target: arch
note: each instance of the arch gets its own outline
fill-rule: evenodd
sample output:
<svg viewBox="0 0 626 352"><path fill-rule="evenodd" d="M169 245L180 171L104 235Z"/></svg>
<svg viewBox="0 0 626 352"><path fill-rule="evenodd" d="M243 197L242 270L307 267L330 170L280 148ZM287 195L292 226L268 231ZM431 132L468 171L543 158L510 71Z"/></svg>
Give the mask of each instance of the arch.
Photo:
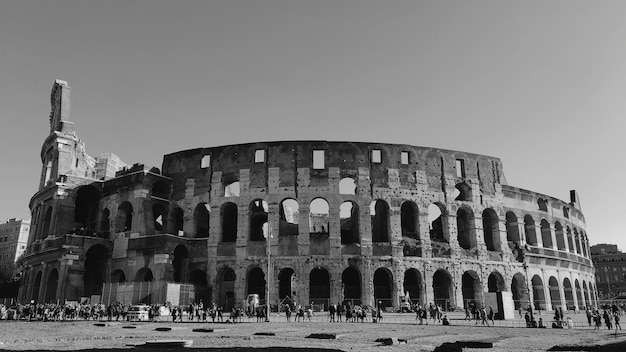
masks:
<svg viewBox="0 0 626 352"><path fill-rule="evenodd" d="M234 306L235 302L234 287L235 287L236 275L233 269L226 267L218 272L216 283L217 285L218 297L217 301L219 306L223 307L225 311L230 311Z"/></svg>
<svg viewBox="0 0 626 352"><path fill-rule="evenodd" d="M437 203L429 204L428 210L429 232L430 238L435 241L442 242L448 242L444 235L443 226L443 216L445 213L445 207Z"/></svg>
<svg viewBox="0 0 626 352"><path fill-rule="evenodd" d="M548 282L550 298L552 305L553 309L562 305L558 280L553 276L551 276Z"/></svg>
<svg viewBox="0 0 626 352"><path fill-rule="evenodd" d="M117 269L113 271L110 276L110 282L115 283L122 283L126 282L126 277L124 271L120 269Z"/></svg>
<svg viewBox="0 0 626 352"><path fill-rule="evenodd" d="M342 273L342 301L349 301L353 305L361 304L362 291L361 290L361 275L359 271L353 267L347 267Z"/></svg>
<svg viewBox="0 0 626 352"><path fill-rule="evenodd" d="M309 284L309 296L310 300L313 304L317 304L326 306L329 304L330 294L330 277L328 271L324 268L318 267L313 269L310 273Z"/></svg>
<svg viewBox="0 0 626 352"><path fill-rule="evenodd" d="M393 292L393 274L386 268L380 268L375 271L373 276L374 296L375 301L378 305L378 307L389 307L393 306L393 300L392 302Z"/></svg>
<svg viewBox="0 0 626 352"><path fill-rule="evenodd" d="M50 236L50 229L52 213L52 207L48 206L45 213L44 218L44 220L41 234L40 239L45 239L49 234Z"/></svg>
<svg viewBox="0 0 626 352"><path fill-rule="evenodd" d="M515 309L519 309L520 307L524 307L528 301L529 298L526 289L527 284L526 279L524 275L520 273L516 273L513 277L511 284L511 289L513 301L514 301Z"/></svg>
<svg viewBox="0 0 626 352"><path fill-rule="evenodd" d="M371 203L370 207L370 211L372 231L372 242L379 243L390 242L389 233L389 206L385 200L377 199Z"/></svg>
<svg viewBox="0 0 626 352"><path fill-rule="evenodd" d="M341 239L341 244L353 244L360 243L359 228L359 209L358 205L354 202L350 201L344 201L340 206L340 217Z"/></svg>
<svg viewBox="0 0 626 352"><path fill-rule="evenodd" d="M108 208L104 208L102 211L99 232L101 232L104 236L103 235L104 239L109 237L110 229L110 212Z"/></svg>
<svg viewBox="0 0 626 352"><path fill-rule="evenodd" d="M472 188L467 183L463 182L455 185L455 187L458 192L458 196L454 197L456 201L471 201L472 199Z"/></svg>
<svg viewBox="0 0 626 352"><path fill-rule="evenodd" d="M174 282L178 283L182 283L186 282L186 278L189 256L187 247L181 244L176 246L173 253L174 257L172 261L172 265L174 269Z"/></svg>
<svg viewBox="0 0 626 352"><path fill-rule="evenodd" d="M174 207L169 213L168 224L169 230L168 232L174 235L179 236L183 236L184 218L184 212L182 208L178 207Z"/></svg>
<svg viewBox="0 0 626 352"><path fill-rule="evenodd" d="M206 203L202 202L197 205L194 210L193 214L195 230L195 238L208 238L210 229L210 206Z"/></svg>
<svg viewBox="0 0 626 352"><path fill-rule="evenodd" d="M268 220L268 204L265 200L259 199L254 199L249 205L249 241L266 241L263 229L265 224L267 224Z"/></svg>
<svg viewBox="0 0 626 352"><path fill-rule="evenodd" d="M576 253L580 255L582 251L581 250L581 245L582 239L579 235L577 229L574 229L574 233L573 236L575 240L576 244ZM583 251L585 248L584 244L582 247Z"/></svg>
<svg viewBox="0 0 626 352"><path fill-rule="evenodd" d="M526 242L530 245L537 246L538 243L534 219L530 215L526 215L524 218L524 226L526 237Z"/></svg>
<svg viewBox="0 0 626 352"><path fill-rule="evenodd" d="M195 300L208 303L211 301L211 297L208 285L207 274L206 272L200 269L195 269L190 272L189 277L189 282L194 285L195 296Z"/></svg>
<svg viewBox="0 0 626 352"><path fill-rule="evenodd" d="M422 286L423 282L421 273L416 269L412 268L405 271L404 275L403 284L403 293L406 298L407 294L411 302L416 302L421 303L422 291Z"/></svg>
<svg viewBox="0 0 626 352"><path fill-rule="evenodd" d="M299 205L297 201L291 198L286 198L281 201L279 205L279 236L297 236L299 233L299 223L298 219L299 215Z"/></svg>
<svg viewBox="0 0 626 352"><path fill-rule="evenodd" d="M583 290L584 299L587 305L587 306L591 306L590 295L586 281L583 280L582 286Z"/></svg>
<svg viewBox="0 0 626 352"><path fill-rule="evenodd" d="M74 220L77 227L81 227L92 232L96 230L96 221L99 208L99 203L101 196L101 192L95 187L90 185L79 187L77 194L76 192L74 215Z"/></svg>
<svg viewBox="0 0 626 352"><path fill-rule="evenodd" d="M508 241L520 244L520 237L519 230L518 221L517 217L514 212L508 211L505 216L506 220L506 224L507 240Z"/></svg>
<svg viewBox="0 0 626 352"><path fill-rule="evenodd" d="M85 271L83 275L84 291L84 295L88 297L92 295L100 295L102 292L102 287L110 254L108 249L104 245L97 244L90 247L85 254Z"/></svg>
<svg viewBox="0 0 626 352"><path fill-rule="evenodd" d="M154 279L151 269L145 267L143 268L139 269L135 276L135 282L144 282L153 281Z"/></svg>
<svg viewBox="0 0 626 352"><path fill-rule="evenodd" d="M237 205L231 202L227 202L222 205L221 210L222 232L222 242L235 242L237 237L238 225L238 210Z"/></svg>
<svg viewBox="0 0 626 352"><path fill-rule="evenodd" d="M563 232L563 228L560 222L556 221L558 222L555 222L555 234L557 245L557 249L560 250L566 250L566 247L565 240Z"/></svg>
<svg viewBox="0 0 626 352"><path fill-rule="evenodd" d="M48 274L48 278L46 282L46 285L44 299L44 303L54 303L56 297L56 293L58 282L59 274L57 269L55 268Z"/></svg>
<svg viewBox="0 0 626 352"><path fill-rule="evenodd" d="M33 300L37 303L41 303L39 302L38 301L38 294L40 289L42 278L42 271L38 271L35 277L34 283L33 290L31 294L31 300Z"/></svg>
<svg viewBox="0 0 626 352"><path fill-rule="evenodd" d="M581 230L582 253L583 252L584 257L585 257L589 258L588 253L588 245L587 238Z"/></svg>
<svg viewBox="0 0 626 352"><path fill-rule="evenodd" d="M339 185L339 194L350 195L356 195L356 191L357 187L354 179L350 177L345 177L340 180Z"/></svg>
<svg viewBox="0 0 626 352"><path fill-rule="evenodd" d="M565 302L567 309L574 309L574 308L576 304L574 300L573 290L571 282L569 278L564 278L563 281L563 288L565 300Z"/></svg>
<svg viewBox="0 0 626 352"><path fill-rule="evenodd" d="M547 220L543 219L541 221L541 231L543 246L545 248L553 248L553 244L551 230L550 225Z"/></svg>
<svg viewBox="0 0 626 352"><path fill-rule="evenodd" d="M537 200L537 204L538 210L545 211L547 211L547 201L542 198L540 198Z"/></svg>
<svg viewBox="0 0 626 352"><path fill-rule="evenodd" d="M265 294L266 290L266 280L264 272L261 268L255 267L248 272L247 279L247 294L258 294L260 299L264 300L266 296Z"/></svg>
<svg viewBox="0 0 626 352"><path fill-rule="evenodd" d="M282 300L288 297L291 299L295 298L296 293L294 289L295 271L291 268L283 268L279 273L278 277L279 285L279 298Z"/></svg>
<svg viewBox="0 0 626 352"><path fill-rule="evenodd" d="M152 209L153 219L153 223L154 229L157 234L163 233L167 226L166 217L167 210L163 204L153 204Z"/></svg>
<svg viewBox="0 0 626 352"><path fill-rule="evenodd" d="M574 253L576 253L578 247L579 250L580 248L577 242L575 245L574 242L573 236L571 230L569 226L567 226L565 231L567 239L568 244L569 252Z"/></svg>
<svg viewBox="0 0 626 352"><path fill-rule="evenodd" d="M447 311L450 301L453 296L453 289L452 280L450 274L444 269L438 269L433 275L433 282L432 284L434 296L434 300L435 304L439 305Z"/></svg>
<svg viewBox="0 0 626 352"><path fill-rule="evenodd" d="M463 303L464 307L468 307L472 305L472 304L478 307L481 307L483 302L482 287L480 279L477 273L471 270L465 272L462 276L462 287Z"/></svg>
<svg viewBox="0 0 626 352"><path fill-rule="evenodd" d="M457 236L459 244L463 249L468 249L472 248L472 244L476 242L472 240L473 224L474 217L473 213L470 208L462 207L457 210L456 218L457 226Z"/></svg>
<svg viewBox="0 0 626 352"><path fill-rule="evenodd" d="M500 246L499 225L499 219L496 212L492 208L488 208L483 211L482 216L484 238L487 250L490 251L496 251L501 250Z"/></svg>
<svg viewBox="0 0 626 352"><path fill-rule="evenodd" d="M234 181L230 183L225 185L224 190L224 197L239 197L240 195L240 182L238 181Z"/></svg>
<svg viewBox="0 0 626 352"><path fill-rule="evenodd" d="M569 209L565 206L563 206L562 209L563 213L563 217L568 219L569 217Z"/></svg>
<svg viewBox="0 0 626 352"><path fill-rule="evenodd" d="M402 236L418 239L419 237L418 215L419 213L418 207L416 203L412 201L404 201L401 206L401 222Z"/></svg>
<svg viewBox="0 0 626 352"><path fill-rule="evenodd" d="M507 291L506 286L506 284L503 277L499 272L494 270L489 276L488 279L488 292L498 292Z"/></svg>
<svg viewBox="0 0 626 352"><path fill-rule="evenodd" d="M132 229L133 208L130 202L126 201L121 203L118 207L117 212L117 219L116 232L120 232L131 231Z"/></svg>
<svg viewBox="0 0 626 352"><path fill-rule="evenodd" d="M533 296L533 301L534 309L538 310L542 310L546 308L545 301L546 303L544 288L542 278L538 275L534 275L531 281L532 282Z"/></svg>
<svg viewBox="0 0 626 352"><path fill-rule="evenodd" d="M585 303L584 305L583 297L583 293L578 279L575 279L574 284L576 292L577 301L578 309L584 309Z"/></svg>
<svg viewBox="0 0 626 352"><path fill-rule="evenodd" d="M329 204L325 199L321 198L315 198L310 202L309 207L309 226L311 234L322 234L327 235L329 232Z"/></svg>
<svg viewBox="0 0 626 352"><path fill-rule="evenodd" d="M157 180L159 181L154 182L151 191L151 197L155 197L160 198L166 200L169 198L169 187L167 183L161 180Z"/></svg>

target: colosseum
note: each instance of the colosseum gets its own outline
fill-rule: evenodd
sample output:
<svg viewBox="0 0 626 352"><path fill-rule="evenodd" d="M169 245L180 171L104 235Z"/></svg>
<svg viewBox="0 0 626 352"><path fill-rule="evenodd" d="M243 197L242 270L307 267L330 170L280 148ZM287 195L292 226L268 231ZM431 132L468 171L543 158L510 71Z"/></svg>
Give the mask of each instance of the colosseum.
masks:
<svg viewBox="0 0 626 352"><path fill-rule="evenodd" d="M497 302L500 317L519 307L579 309L596 304L597 295L584 218L576 192L571 190L569 202L507 184L499 158L464 152L408 145L359 142L301 141L262 142L192 149L165 154L161 169L140 164L128 165L112 154L89 157L70 120L70 88L66 81L56 80L51 95L50 133L41 149L42 170L39 188L30 201L32 224L26 253L20 259L23 272L19 301L56 302L111 298L111 290L124 287L127 301L157 302L162 297L144 289L162 283L191 287L188 297L226 307L241 306L249 294L257 294L272 305L287 299L320 306L342 302L399 308L407 302L426 304L434 302L450 310L470 302Z"/></svg>

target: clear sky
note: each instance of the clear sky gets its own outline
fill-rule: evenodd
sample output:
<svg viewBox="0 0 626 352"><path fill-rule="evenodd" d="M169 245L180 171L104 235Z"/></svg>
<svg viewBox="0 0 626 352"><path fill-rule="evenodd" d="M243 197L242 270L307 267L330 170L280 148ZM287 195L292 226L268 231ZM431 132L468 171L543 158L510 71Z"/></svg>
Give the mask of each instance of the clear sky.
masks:
<svg viewBox="0 0 626 352"><path fill-rule="evenodd" d="M34 1L0 0L0 106L1 130L0 219L29 218L28 201L37 189L41 167L40 148L49 131L50 90L55 79L67 80L72 88L71 119L90 156L112 151L127 162L161 166L162 155L186 149L258 141L312 139L398 143L466 151L500 157L509 184L569 201L569 189L578 190L591 243L615 243L626 252L625 210L626 140L623 136L626 125L626 1L406 1L324 0L124 1L118 0Z"/></svg>

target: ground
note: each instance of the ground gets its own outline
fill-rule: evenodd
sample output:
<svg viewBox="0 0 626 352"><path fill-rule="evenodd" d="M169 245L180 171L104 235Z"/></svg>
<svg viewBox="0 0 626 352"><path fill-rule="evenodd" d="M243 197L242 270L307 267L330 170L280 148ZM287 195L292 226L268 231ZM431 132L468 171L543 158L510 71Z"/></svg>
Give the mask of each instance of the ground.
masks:
<svg viewBox="0 0 626 352"><path fill-rule="evenodd" d="M185 322L175 324L169 321L132 323L111 321L100 324L96 321L48 322L0 321L0 350L18 351L31 350L85 350L102 349L113 351L132 349L134 344L142 344L147 341L168 339L183 340L193 340L193 350L249 351L262 349L268 351L285 351L300 348L318 351L322 349L365 352L372 351L432 351L444 342L467 341L482 341L493 342L493 349L464 348L463 351L544 351L556 345L604 345L618 343L624 344L606 350L626 351L626 332L603 329L598 331L588 327L584 314L572 314L574 329L530 329L522 327L523 323L519 318L506 321L496 321L496 326L485 327L464 320L461 313L450 313L452 326L444 326L431 322L427 325L418 325L413 314L386 314L383 323L330 323L324 313L317 313L310 322L286 322L284 317L273 315L271 323L258 323L253 319L244 318L243 322L238 324ZM385 346L376 339L394 337L407 340L406 344ZM337 339L314 339L305 337L313 333L328 333L337 335ZM274 333L274 336L255 335L255 333ZM213 328L213 332L192 330ZM158 331L157 328L170 328L170 331Z"/></svg>

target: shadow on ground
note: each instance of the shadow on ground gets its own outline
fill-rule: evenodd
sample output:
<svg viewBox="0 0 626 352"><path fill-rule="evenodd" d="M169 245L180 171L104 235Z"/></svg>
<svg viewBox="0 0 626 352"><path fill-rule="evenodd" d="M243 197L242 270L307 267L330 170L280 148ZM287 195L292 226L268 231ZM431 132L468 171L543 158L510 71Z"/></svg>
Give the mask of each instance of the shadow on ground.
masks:
<svg viewBox="0 0 626 352"><path fill-rule="evenodd" d="M283 347L264 347L260 348L248 347L233 347L211 348L186 348L182 349L142 347L130 347L126 348L114 348L106 349L98 348L88 349L72 350L72 352L126 352L130 351L147 352L175 351L204 352L286 352L290 351L301 352L343 352L342 350L321 348L305 348ZM39 350L26 350L30 352L50 352L50 350L37 349ZM1 351L18 352L24 352L25 350L3 350Z"/></svg>

